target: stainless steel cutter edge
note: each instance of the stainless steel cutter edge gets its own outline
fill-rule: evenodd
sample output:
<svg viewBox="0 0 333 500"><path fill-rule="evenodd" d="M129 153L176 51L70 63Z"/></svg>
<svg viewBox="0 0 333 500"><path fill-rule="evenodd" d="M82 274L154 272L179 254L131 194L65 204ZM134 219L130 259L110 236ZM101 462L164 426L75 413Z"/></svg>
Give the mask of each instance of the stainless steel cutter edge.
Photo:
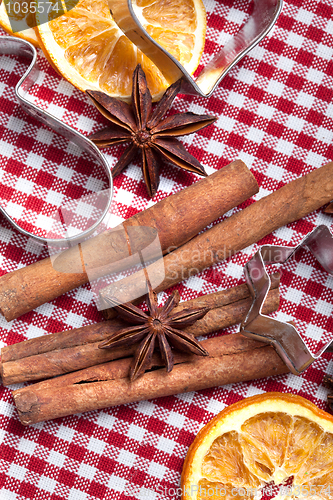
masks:
<svg viewBox="0 0 333 500"><path fill-rule="evenodd" d="M127 37L156 64L169 82L173 82L182 77L182 93L197 94L203 97L209 97L216 87L231 69L266 36L276 23L283 6L283 0L254 0L253 11L246 22L241 28L209 62L195 80L185 69L175 57L157 43L148 33L141 24L131 0L108 0L109 7L114 20Z"/></svg>
<svg viewBox="0 0 333 500"><path fill-rule="evenodd" d="M257 44L267 35L274 25L282 9L283 0L254 0L254 9L252 14L241 29L221 50L207 65L195 81L176 59L152 39L141 24L132 6L132 0L109 0L109 5L114 19L129 39L133 41L150 59L154 61L166 76L168 80L175 81L182 76L183 83L182 91L187 93L198 94L204 97L209 97L219 83L232 68ZM37 55L35 47L30 43L20 38L6 37L0 37L0 54L19 54L31 58L31 62L26 72L15 87L15 95L20 105L26 112L79 146L83 150L89 153L99 163L106 173L110 184L108 201L106 207L101 216L89 229L77 235L57 239L40 237L20 227L0 205L0 213L22 234L43 245L56 246L70 246L84 240L92 234L105 218L109 211L113 192L113 184L109 165L105 157L90 140L46 111L42 110L26 98L28 91L38 77L39 71L36 63Z"/></svg>
<svg viewBox="0 0 333 500"><path fill-rule="evenodd" d="M292 324L278 321L262 314L262 308L268 293L271 282L264 264L284 264L301 248L306 247L329 274L333 275L333 236L329 228L324 225L320 225L311 232L295 247L270 245L262 246L247 263L244 268L244 272L253 300L247 315L240 328L241 333L248 337L271 344L277 351L292 373L299 375L325 352L333 352L333 339L315 354L311 352L296 329Z"/></svg>
<svg viewBox="0 0 333 500"><path fill-rule="evenodd" d="M3 207L0 206L0 213L22 234L41 244L56 247L71 246L84 240L94 233L97 228L105 219L109 212L113 193L113 183L111 173L111 167L105 157L93 143L86 137L48 112L39 108L33 103L27 99L28 92L31 87L36 81L39 75L39 70L36 63L37 57L37 52L34 46L29 42L22 39L9 36L0 37L0 54L21 55L25 56L31 60L28 68L18 83L15 88L15 95L18 102L25 112L51 128L66 138L71 142L75 143L79 148L92 156L106 173L109 184L109 188L105 190L108 197L104 211L95 223L88 229L76 235L58 239L42 237L34 234L24 229L16 223Z"/></svg>

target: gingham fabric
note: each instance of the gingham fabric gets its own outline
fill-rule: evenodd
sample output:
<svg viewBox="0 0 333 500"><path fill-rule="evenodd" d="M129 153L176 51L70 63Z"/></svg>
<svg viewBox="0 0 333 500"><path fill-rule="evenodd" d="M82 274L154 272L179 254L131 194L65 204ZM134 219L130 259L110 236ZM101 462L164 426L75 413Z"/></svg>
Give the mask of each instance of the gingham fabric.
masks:
<svg viewBox="0 0 333 500"><path fill-rule="evenodd" d="M287 375L221 387L72 416L25 428L20 423L12 399L11 390L19 387L0 388L0 500L26 499L69 500L115 499L166 500L175 499L184 457L198 430L224 407L247 396L268 391L288 392L302 395L325 410L327 391L321 383L325 373L332 374L333 364L330 355L325 355L301 376ZM181 96L174 103L173 112L190 111L218 116L217 122L208 128L182 139L187 149L202 162L209 174L240 157L251 169L260 185L259 198L333 159L333 8L331 0L286 0L280 17L272 32L233 69L209 99ZM43 235L49 214L67 201L106 187L106 178L91 160L62 138L26 115L14 101L14 87L26 66L24 60L2 55L0 59L0 201L22 226ZM300 332L314 349L332 336L332 300L333 278L327 275L307 252L303 251L282 271L281 310L274 316L286 320L294 319ZM10 323L0 317L0 340L2 346L50 333L78 327L100 321L102 317L96 308L89 286L84 286L67 294ZM56 74L40 52L41 77L31 92L36 102L84 134L89 134L102 128L106 123L85 96ZM112 226L197 180L196 176L169 165L162 168L160 187L154 200L148 200L139 163L134 162L115 181ZM232 258L178 285L182 300L223 289L243 282L242 267L259 246L253 245ZM241 25L250 11L250 4L245 0L207 0L208 30L203 64ZM47 251L16 232L4 219L0 216L0 265L1 275L46 257ZM332 218L319 210L304 219L277 230L259 243L297 245L308 231L320 224L332 225ZM111 163L115 163L123 147L106 150ZM223 334L237 331L237 326L218 333ZM162 303L168 295L167 290L158 297Z"/></svg>

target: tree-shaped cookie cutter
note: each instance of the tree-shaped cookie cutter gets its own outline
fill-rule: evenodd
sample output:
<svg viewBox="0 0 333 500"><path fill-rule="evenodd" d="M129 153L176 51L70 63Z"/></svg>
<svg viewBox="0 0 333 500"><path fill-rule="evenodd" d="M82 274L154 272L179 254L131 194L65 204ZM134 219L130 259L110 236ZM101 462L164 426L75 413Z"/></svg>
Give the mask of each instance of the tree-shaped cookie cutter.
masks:
<svg viewBox="0 0 333 500"><path fill-rule="evenodd" d="M247 263L244 269L245 277L253 299L251 306L240 330L243 335L272 345L288 367L291 372L298 375L306 369L325 352L333 352L333 339L313 355L296 329L292 324L278 321L262 314L261 311L269 290L271 281L266 271L265 264L285 264L301 248L306 247L329 274L333 275L333 237L328 227L324 225L320 225L307 235L300 244L295 247L270 245L261 247Z"/></svg>
<svg viewBox="0 0 333 500"><path fill-rule="evenodd" d="M18 83L15 88L15 95L18 102L25 112L51 128L75 144L82 150L91 155L98 164L104 171L108 179L109 184L109 188L103 191L106 197L105 207L99 218L87 229L77 234L71 236L67 235L63 238L47 238L36 235L26 230L17 224L0 204L0 213L21 233L26 236L31 238L39 243L54 246L70 246L82 241L95 232L97 228L106 218L109 212L112 197L113 185L110 166L107 160L97 147L86 137L48 112L39 108L32 102L27 99L28 91L38 78L39 74L39 70L36 62L37 56L37 52L35 48L31 43L19 38L5 36L0 38L0 54L7 54L24 56L31 60L28 68Z"/></svg>
<svg viewBox="0 0 333 500"><path fill-rule="evenodd" d="M132 5L132 0L108 0L109 7L113 18L123 32L149 59L153 61L163 74L168 82L174 82L182 77L182 93L193 94L198 94L204 97L209 97L216 87L231 69L254 47L265 37L275 24L282 9L283 0L254 0L253 11L246 22L241 28L210 61L195 80L175 58L152 38L140 23L140 8Z"/></svg>

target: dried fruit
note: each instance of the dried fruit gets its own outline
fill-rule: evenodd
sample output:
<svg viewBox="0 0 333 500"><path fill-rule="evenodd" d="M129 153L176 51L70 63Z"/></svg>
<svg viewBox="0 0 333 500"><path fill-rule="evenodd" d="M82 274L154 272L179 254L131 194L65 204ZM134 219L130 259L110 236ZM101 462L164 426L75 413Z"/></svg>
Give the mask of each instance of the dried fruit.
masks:
<svg viewBox="0 0 333 500"><path fill-rule="evenodd" d="M103 91L112 96L129 100L132 86L132 73L139 62L146 72L150 90L155 100L159 99L171 82L166 79L156 65L129 40L112 18L107 0L68 0L61 2L57 0L49 0L47 9L36 9L36 32L40 46L51 64L67 80L81 90L91 89ZM176 58L190 74L194 73L199 63L205 42L206 24L206 13L202 0L132 0L132 6L144 28L153 39ZM67 12L59 17L53 18L59 3Z"/></svg>
<svg viewBox="0 0 333 500"><path fill-rule="evenodd" d="M294 500L301 498L311 500L331 500L333 489L333 417L305 399L296 395L271 392L244 399L226 408L201 429L189 449L183 468L181 484L183 493L182 500L225 500L251 498L260 498L263 487L272 481L281 488L279 498ZM293 479L289 487L284 484L288 478Z"/></svg>
<svg viewBox="0 0 333 500"><path fill-rule="evenodd" d="M36 47L39 47L38 39L34 30L32 27L28 27L33 21L33 14L27 10L27 3L21 0L18 3L14 0L9 1L10 14L10 18L8 17L6 4L5 0L0 3L0 27L7 33L11 35L16 37L21 38L31 43ZM16 23L16 30L18 25L17 23L21 23L22 28L27 27L21 31L13 31L12 22ZM31 1L31 6L33 3Z"/></svg>

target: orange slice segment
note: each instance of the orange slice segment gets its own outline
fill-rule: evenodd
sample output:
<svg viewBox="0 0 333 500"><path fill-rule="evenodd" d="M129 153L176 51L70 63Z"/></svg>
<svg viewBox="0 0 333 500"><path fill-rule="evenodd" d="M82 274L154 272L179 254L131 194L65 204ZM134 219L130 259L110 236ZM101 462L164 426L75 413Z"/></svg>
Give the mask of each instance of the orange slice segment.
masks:
<svg viewBox="0 0 333 500"><path fill-rule="evenodd" d="M101 90L112 96L126 99L130 98L132 83L132 73L138 63L143 66L153 98L157 100L169 85L161 72L120 30L112 18L108 6L107 0L82 0L71 10L57 18L42 24L37 12L36 17L37 25L36 31L40 45L51 63L65 78L82 91L86 89ZM134 0L133 7L140 21L150 35L180 61L189 73L193 73L198 66L204 46L206 25L205 10L201 0Z"/></svg>
<svg viewBox="0 0 333 500"><path fill-rule="evenodd" d="M202 465L202 472L205 478L211 481L227 484L231 484L240 487L244 487L259 486L260 482L254 477L244 463L242 448L239 441L239 435L235 430L224 434L215 440L204 458Z"/></svg>

